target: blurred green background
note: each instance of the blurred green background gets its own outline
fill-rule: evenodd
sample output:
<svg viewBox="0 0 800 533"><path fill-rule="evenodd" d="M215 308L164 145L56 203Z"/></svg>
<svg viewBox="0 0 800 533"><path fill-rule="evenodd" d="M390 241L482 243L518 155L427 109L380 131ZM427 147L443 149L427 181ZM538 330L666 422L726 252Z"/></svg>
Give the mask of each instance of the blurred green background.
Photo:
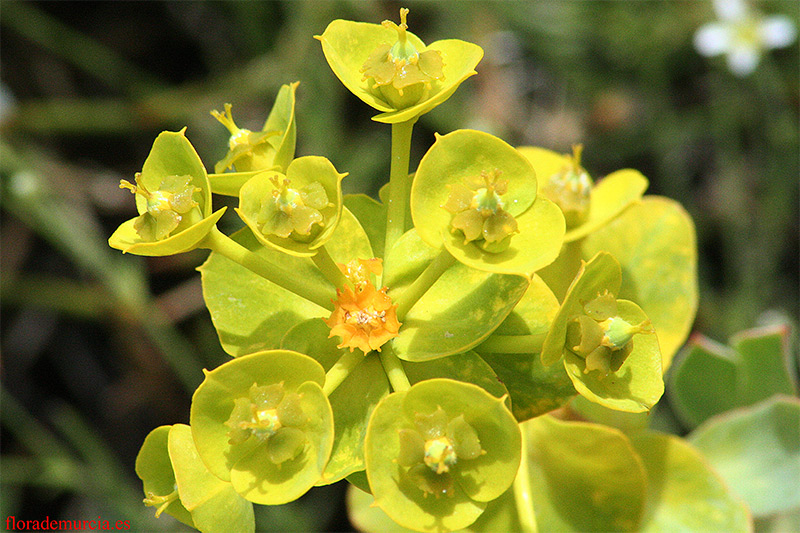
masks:
<svg viewBox="0 0 800 533"><path fill-rule="evenodd" d="M433 141L433 133L467 127L488 131L515 145L537 145L567 153L573 143L584 143L584 165L596 179L623 167L637 168L651 180L649 192L680 200L697 224L701 299L695 330L722 342L739 329L781 321L798 326L798 220L800 71L797 45L768 53L752 75L741 79L728 72L723 58L703 59L691 45L695 30L714 18L711 2L549 0L532 2L300 2L3 2L0 6L0 113L2 365L1 517L41 518L130 520L133 530L180 529L170 517L156 521L141 503L141 486L133 471L134 456L147 433L160 424L187 423L190 395L202 379L201 367L212 368L226 360L203 304L197 271L205 252L151 259L123 255L107 247L106 239L117 225L135 214L130 194L116 186L139 170L157 133L183 127L209 169L226 151L227 131L208 114L230 101L238 126L260 129L280 85L298 80L298 155L324 155L348 176L345 191L375 194L388 175L389 128L369 120L374 112L346 91L330 71L315 39L334 18L377 22L398 18L399 6L410 7L409 28L427 42L456 37L481 45L487 53L478 70L449 101L422 118L414 132L412 167ZM277 531L348 530L341 485L313 491L298 502L278 508L257 507L259 529ZM800 2L788 0L757 3L762 12L783 14L800 24ZM239 226L231 211L220 226L226 233Z"/></svg>

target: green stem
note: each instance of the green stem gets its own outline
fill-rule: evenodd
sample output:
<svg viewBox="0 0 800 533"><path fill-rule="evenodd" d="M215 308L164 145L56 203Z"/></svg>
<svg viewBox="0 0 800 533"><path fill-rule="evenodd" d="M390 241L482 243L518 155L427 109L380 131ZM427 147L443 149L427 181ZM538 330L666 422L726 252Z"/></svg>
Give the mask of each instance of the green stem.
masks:
<svg viewBox="0 0 800 533"><path fill-rule="evenodd" d="M355 367L364 360L365 356L359 349L354 351L345 351L339 359L327 373L323 389L323 393L328 396L347 378Z"/></svg>
<svg viewBox="0 0 800 533"><path fill-rule="evenodd" d="M538 533L538 528L533 503L528 462L528 445L526 431L524 424L521 428L521 459L519 468L513 484L513 489L518 518L520 523L520 531L524 533Z"/></svg>
<svg viewBox="0 0 800 533"><path fill-rule="evenodd" d="M316 254L312 258L313 261L326 278L337 288L344 287L348 282L348 281L344 274L331 257L325 245L323 245L318 249Z"/></svg>
<svg viewBox="0 0 800 533"><path fill-rule="evenodd" d="M439 254L410 286L404 290L397 300L397 314L398 320L402 321L407 313L425 293L441 276L446 270L456 263L456 259L443 247Z"/></svg>
<svg viewBox="0 0 800 533"><path fill-rule="evenodd" d="M540 353L547 333L524 335L499 335L495 334L488 337L477 349L481 353L529 354Z"/></svg>
<svg viewBox="0 0 800 533"><path fill-rule="evenodd" d="M214 227L204 240L200 243L200 247L209 249L235 262L279 286L324 308L330 310L334 309L333 301L336 297L333 287L321 287L315 284L309 285L304 283L302 278L283 268L272 263L241 245Z"/></svg>
<svg viewBox="0 0 800 533"><path fill-rule="evenodd" d="M385 344L379 353L381 362L394 392L402 392L408 390L411 386L403 368L402 363L393 351L390 345Z"/></svg>
<svg viewBox="0 0 800 533"><path fill-rule="evenodd" d="M389 194L387 205L387 217L384 259L395 243L405 231L406 222L405 218L408 199L409 165L411 141L413 126L417 118L404 122L392 124L391 162L390 171Z"/></svg>

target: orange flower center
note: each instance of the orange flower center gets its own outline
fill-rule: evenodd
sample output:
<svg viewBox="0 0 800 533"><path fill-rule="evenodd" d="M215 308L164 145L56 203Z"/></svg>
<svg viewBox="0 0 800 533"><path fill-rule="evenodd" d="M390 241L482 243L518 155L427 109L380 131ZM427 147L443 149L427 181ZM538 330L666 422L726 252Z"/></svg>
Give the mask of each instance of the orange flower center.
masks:
<svg viewBox="0 0 800 533"><path fill-rule="evenodd" d="M382 271L379 258L370 260L355 260L345 265L339 265L347 278L354 285L338 289L334 310L326 323L331 329L330 337L339 336L342 341L338 348L349 348L351 352L357 347L365 353L374 350L380 351L381 346L398 335L400 325L396 315L396 307L386 293L386 287L377 290L369 277L370 272L378 274Z"/></svg>

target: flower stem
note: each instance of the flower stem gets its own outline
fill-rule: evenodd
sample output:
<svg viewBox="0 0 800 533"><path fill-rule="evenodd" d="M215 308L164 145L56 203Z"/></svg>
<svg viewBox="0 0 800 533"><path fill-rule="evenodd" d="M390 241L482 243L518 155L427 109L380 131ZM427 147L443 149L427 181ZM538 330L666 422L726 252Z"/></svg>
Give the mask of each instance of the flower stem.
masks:
<svg viewBox="0 0 800 533"><path fill-rule="evenodd" d="M482 353L528 354L540 353L547 333L543 333L524 335L499 335L495 334L488 337L476 350Z"/></svg>
<svg viewBox="0 0 800 533"><path fill-rule="evenodd" d="M323 245L318 249L316 254L312 258L313 261L327 279L337 288L344 287L348 281L340 268L339 268L330 255L325 245Z"/></svg>
<svg viewBox="0 0 800 533"><path fill-rule="evenodd" d="M293 273L269 261L238 243L214 227L204 240L200 243L199 247L209 249L235 262L279 286L324 308L330 310L334 309L333 299L337 298L333 287L324 287L314 284L304 284L302 279Z"/></svg>
<svg viewBox="0 0 800 533"><path fill-rule="evenodd" d="M405 218L408 200L409 186L409 166L411 139L416 118L408 121L392 124L391 161L390 170L389 197L387 203L387 217L384 259L395 243L405 231L406 222Z"/></svg>
<svg viewBox="0 0 800 533"><path fill-rule="evenodd" d="M408 390L411 386L403 368L402 363L393 351L389 344L385 344L379 353L381 361L392 388L394 392L400 392Z"/></svg>
<svg viewBox="0 0 800 533"><path fill-rule="evenodd" d="M535 515L531 491L528 461L529 457L527 433L527 429L524 424L521 427L521 459L519 468L513 484L513 489L518 518L520 523L520 531L524 533L538 533L538 528Z"/></svg>
<svg viewBox="0 0 800 533"><path fill-rule="evenodd" d="M360 362L364 360L365 356L359 349L355 351L345 351L342 355L326 374L325 382L322 390L327 397L347 378L352 371Z"/></svg>
<svg viewBox="0 0 800 533"><path fill-rule="evenodd" d="M443 247L439 254L426 268L414 282L401 293L397 300L397 314L398 320L402 321L407 313L434 283L440 278L442 274L456 262L456 259Z"/></svg>

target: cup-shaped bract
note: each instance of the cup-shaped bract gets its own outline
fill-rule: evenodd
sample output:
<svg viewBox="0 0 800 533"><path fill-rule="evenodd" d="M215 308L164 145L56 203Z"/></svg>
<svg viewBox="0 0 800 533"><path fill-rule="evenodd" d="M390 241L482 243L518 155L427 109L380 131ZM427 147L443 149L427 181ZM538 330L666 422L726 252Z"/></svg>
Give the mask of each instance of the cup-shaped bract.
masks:
<svg viewBox="0 0 800 533"><path fill-rule="evenodd" d="M582 266L569 288L544 340L540 356L543 364L549 366L563 358L565 368L577 391L587 399L613 409L630 412L648 411L661 398L664 388L661 366L661 354L655 332L645 313L633 302L616 299L621 283L622 275L619 263L607 252L599 252L596 256Z"/></svg>
<svg viewBox="0 0 800 533"><path fill-rule="evenodd" d="M124 223L109 237L109 245L126 253L149 256L160 256L176 254L192 250L207 236L224 212L225 207L212 214L211 191L208 176L201 160L184 134L185 128L178 132L163 132L157 137L140 173L136 175L134 184L123 179L119 187L130 189L135 195L139 216Z"/></svg>
<svg viewBox="0 0 800 533"><path fill-rule="evenodd" d="M453 256L467 266L495 273L529 275L554 261L560 250L565 229L564 217L555 204L537 194L537 176L531 164L516 150L500 139L489 134L473 130L458 130L443 136L436 135L436 141L423 157L415 175L411 191L411 213L418 234L427 244L437 249L444 245Z"/></svg>
<svg viewBox="0 0 800 533"><path fill-rule="evenodd" d="M270 350L239 357L209 372L193 396L190 421L198 453L210 471L220 479L231 482L234 489L246 499L255 503L270 505L287 503L300 497L319 481L329 458L333 443L333 423L331 407L321 388L325 379L323 367L308 356L287 350Z"/></svg>
<svg viewBox="0 0 800 533"><path fill-rule="evenodd" d="M216 173L232 170L236 172L247 172L271 169L277 169L284 173L294 156L296 140L295 105L295 93L299 82L283 85L279 91L272 109L261 131L255 132L237 126L234 121L231 104L225 104L223 114L215 110L210 113L231 132L228 144L229 151L215 166Z"/></svg>
<svg viewBox="0 0 800 533"><path fill-rule="evenodd" d="M256 174L241 187L239 207L235 210L261 243L295 256L312 256L317 253L317 249L326 243L334 232L341 216L343 203L342 198L341 180L347 175L338 173L331 162L324 157L306 156L291 161L285 174L275 171L268 171Z"/></svg>
<svg viewBox="0 0 800 533"><path fill-rule="evenodd" d="M571 242L582 238L607 224L631 205L639 201L648 186L648 180L636 170L626 169L615 171L595 183L581 164L582 145L575 145L572 155L565 155L539 147L519 147L518 151L529 160L536 172L540 194L555 202L565 215L567 232L564 237L564 242Z"/></svg>
<svg viewBox="0 0 800 533"><path fill-rule="evenodd" d="M420 531L446 531L464 528L476 520L489 502L497 498L511 486L518 470L521 456L521 434L515 419L506 406L503 398L495 398L478 386L448 379L430 379L416 384L406 391L391 394L379 403L370 419L365 442L365 458L367 477L377 505L401 526Z"/></svg>
<svg viewBox="0 0 800 533"><path fill-rule="evenodd" d="M474 69L483 56L483 50L477 45L456 39L440 40L427 46L415 35L407 31L406 18L408 9L401 9L401 25L386 20L382 25L341 20L333 20L319 38L325 57L334 73L346 87L364 102L381 112L374 120L386 123L397 123L414 120L448 99L463 81L476 73Z"/></svg>
<svg viewBox="0 0 800 533"><path fill-rule="evenodd" d="M143 489L146 497L144 501L146 505L156 507L156 517L166 513L191 527L195 527L191 514L182 503L179 496L175 475L168 451L168 442L171 426L161 426L151 431L147 436L136 458L135 469L136 473L143 483Z"/></svg>

